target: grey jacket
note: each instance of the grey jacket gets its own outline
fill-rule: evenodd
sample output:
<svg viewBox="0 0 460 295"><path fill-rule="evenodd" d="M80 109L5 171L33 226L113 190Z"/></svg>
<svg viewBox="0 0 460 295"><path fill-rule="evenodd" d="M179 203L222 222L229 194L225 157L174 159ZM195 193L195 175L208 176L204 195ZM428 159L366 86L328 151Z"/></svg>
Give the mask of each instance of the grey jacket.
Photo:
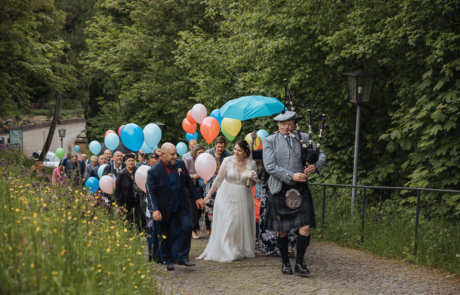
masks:
<svg viewBox="0 0 460 295"><path fill-rule="evenodd" d="M268 182L268 186L272 194L275 194L281 191L283 182L287 184L291 182L293 174L299 172L304 172L304 167L301 158L301 149L300 144L296 139L291 139L292 148L289 146L285 136L278 131L275 133L265 138L263 144L263 162L266 170L270 175ZM326 162L326 156L322 150L320 150L319 160L315 164L317 173L319 173ZM301 136L306 143L308 141L309 135L301 132ZM295 136L297 137L297 132L294 132Z"/></svg>

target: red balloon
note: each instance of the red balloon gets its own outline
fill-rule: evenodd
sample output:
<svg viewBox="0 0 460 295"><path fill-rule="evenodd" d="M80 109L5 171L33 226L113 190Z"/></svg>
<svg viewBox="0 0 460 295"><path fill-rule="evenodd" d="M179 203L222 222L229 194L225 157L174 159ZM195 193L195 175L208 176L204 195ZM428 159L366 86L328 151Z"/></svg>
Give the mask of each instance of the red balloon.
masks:
<svg viewBox="0 0 460 295"><path fill-rule="evenodd" d="M125 125L121 125L118 130L118 134L121 139L121 132L123 128Z"/></svg>
<svg viewBox="0 0 460 295"><path fill-rule="evenodd" d="M217 136L219 134L220 128L219 124L216 118L212 117L206 117L201 123L200 130L201 134L208 144L211 144L212 142Z"/></svg>
<svg viewBox="0 0 460 295"><path fill-rule="evenodd" d="M191 123L187 118L184 118L183 123L182 121L182 126L185 132L192 134L194 134L197 128L197 126L196 122Z"/></svg>
<svg viewBox="0 0 460 295"><path fill-rule="evenodd" d="M111 133L115 133L116 134L114 130L107 130L105 133L104 137L108 136L107 135Z"/></svg>
<svg viewBox="0 0 460 295"><path fill-rule="evenodd" d="M196 125L196 121L193 119L192 114L190 109L187 113L187 116L186 117L189 122L193 124L194 122Z"/></svg>

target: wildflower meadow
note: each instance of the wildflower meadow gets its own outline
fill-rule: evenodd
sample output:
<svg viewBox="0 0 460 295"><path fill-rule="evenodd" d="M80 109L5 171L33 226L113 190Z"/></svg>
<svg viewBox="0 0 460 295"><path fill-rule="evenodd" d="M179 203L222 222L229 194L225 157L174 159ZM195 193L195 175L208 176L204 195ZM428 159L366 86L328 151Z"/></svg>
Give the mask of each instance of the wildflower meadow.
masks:
<svg viewBox="0 0 460 295"><path fill-rule="evenodd" d="M154 279L153 268L147 261L145 251L145 235L130 227L113 206L104 203L98 195L92 195L79 186L64 185L54 186L31 173L26 159L20 152L0 145L0 252L0 294L92 294L96 293L113 294L154 294L158 293Z"/></svg>

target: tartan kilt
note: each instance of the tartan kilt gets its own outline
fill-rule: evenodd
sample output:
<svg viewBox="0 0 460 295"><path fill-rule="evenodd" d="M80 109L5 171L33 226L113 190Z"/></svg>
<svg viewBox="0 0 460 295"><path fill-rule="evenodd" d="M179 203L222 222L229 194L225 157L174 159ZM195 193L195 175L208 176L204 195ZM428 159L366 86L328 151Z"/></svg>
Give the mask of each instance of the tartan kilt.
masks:
<svg viewBox="0 0 460 295"><path fill-rule="evenodd" d="M314 210L313 200L307 183L297 183L293 185L288 185L283 183L282 189L279 193L272 195L267 187L267 195L268 199L267 206L268 213L267 215L266 228L271 230L278 231L297 229L303 226L308 225L312 228L316 227L316 222ZM302 205L296 209L291 209L286 206L285 201L285 195L286 191L293 188L295 188L299 190L302 196Z"/></svg>

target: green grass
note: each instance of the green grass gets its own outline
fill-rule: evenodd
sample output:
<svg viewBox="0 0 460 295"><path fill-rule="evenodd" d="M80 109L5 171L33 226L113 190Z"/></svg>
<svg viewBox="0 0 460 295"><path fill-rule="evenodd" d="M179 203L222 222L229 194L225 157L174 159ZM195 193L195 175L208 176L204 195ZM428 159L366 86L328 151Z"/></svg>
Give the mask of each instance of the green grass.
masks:
<svg viewBox="0 0 460 295"><path fill-rule="evenodd" d="M388 201L375 206L366 205L363 242L361 245L361 195L358 195L354 217L351 216L351 190L338 189L336 194L332 193L332 189L328 188L326 195L326 206L324 227L322 223L322 187L312 186L312 190L317 218L317 227L314 232L314 237L335 242L339 245L362 249L381 256L396 258L454 273L460 275L460 258L456 256L460 253L460 228L457 219L449 220L439 217L428 218L428 214L425 209L421 207L417 241L417 253L414 257L415 207L399 207L396 202Z"/></svg>
<svg viewBox="0 0 460 295"><path fill-rule="evenodd" d="M158 294L153 274L153 266L146 261L145 252L145 237L129 227L115 211L108 211L99 199L78 188L67 186L52 187L49 183L44 183L28 172L23 166L23 159L16 153L9 150L3 150L0 146L0 252L0 294Z"/></svg>

